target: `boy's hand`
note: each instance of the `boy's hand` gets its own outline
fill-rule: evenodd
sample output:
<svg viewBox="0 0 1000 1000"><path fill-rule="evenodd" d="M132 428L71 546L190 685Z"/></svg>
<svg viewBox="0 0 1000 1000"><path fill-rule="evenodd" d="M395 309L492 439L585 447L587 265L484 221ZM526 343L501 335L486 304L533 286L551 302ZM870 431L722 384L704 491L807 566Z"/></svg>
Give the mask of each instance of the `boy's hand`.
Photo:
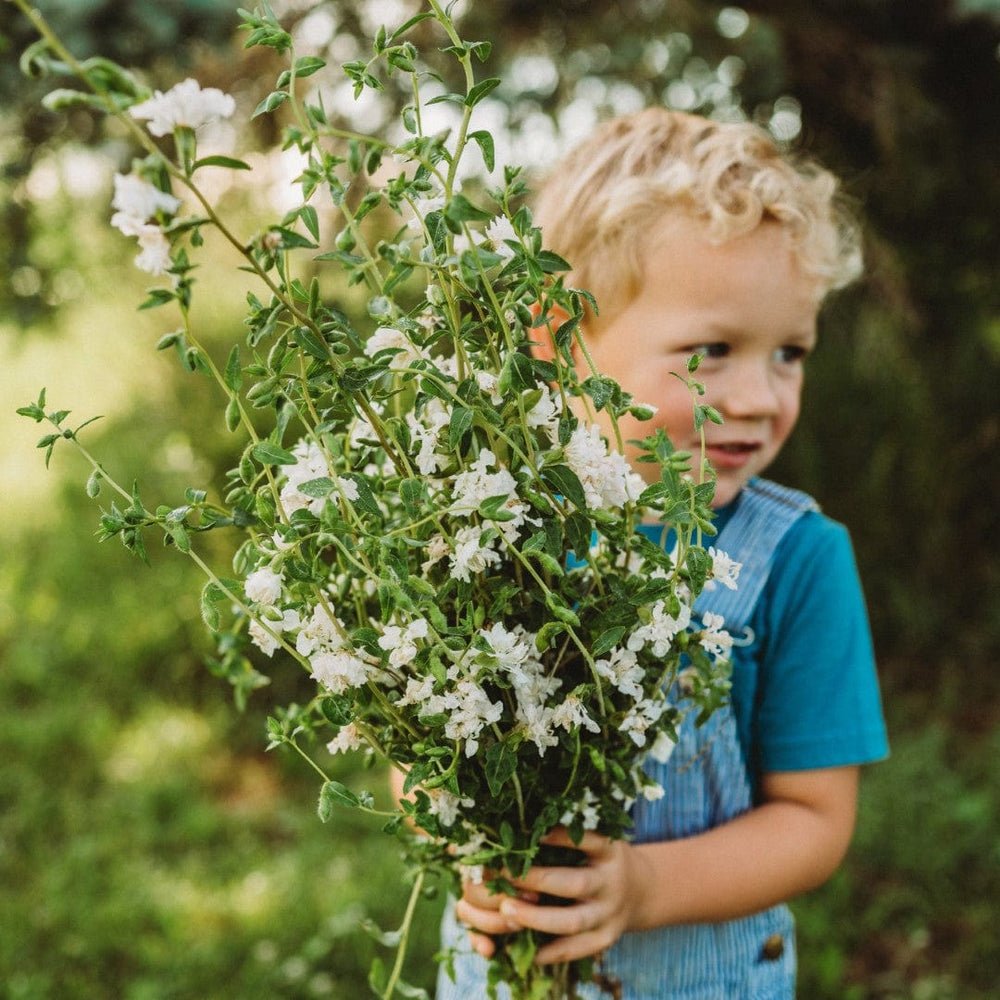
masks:
<svg viewBox="0 0 1000 1000"><path fill-rule="evenodd" d="M636 898L637 859L630 845L588 832L579 844L574 844L565 828L559 827L545 837L543 843L561 847L576 848L588 857L583 867L532 867L523 879L512 881L519 894L516 898L500 894L490 894L484 885L467 884L456 908L456 917L470 927L470 941L475 950L485 957L490 957L496 947L490 935L509 933L526 927L553 935L556 939L542 946L536 957L537 964L549 964L594 955L608 948L631 926L631 902ZM545 905L538 902L543 893L574 901L567 905Z"/></svg>

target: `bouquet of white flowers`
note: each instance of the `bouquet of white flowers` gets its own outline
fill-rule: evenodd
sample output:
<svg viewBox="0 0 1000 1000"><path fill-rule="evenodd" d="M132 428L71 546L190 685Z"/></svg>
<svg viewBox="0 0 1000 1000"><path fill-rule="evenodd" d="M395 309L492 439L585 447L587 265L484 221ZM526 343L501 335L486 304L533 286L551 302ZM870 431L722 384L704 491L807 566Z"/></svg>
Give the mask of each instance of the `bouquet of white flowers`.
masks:
<svg viewBox="0 0 1000 1000"><path fill-rule="evenodd" d="M248 168L239 159L198 155L198 126L235 111L233 99L190 80L153 95L124 69L99 58L77 63L25 0L12 0L36 23L42 38L22 58L26 71L76 74L88 89L54 91L51 108L85 103L119 116L145 154L115 184L113 225L140 242L139 267L167 278L144 304L179 309L183 326L160 341L217 384L224 423L247 443L214 501L208 489L190 488L182 504L152 509L111 479L95 458L87 490L94 497L116 494L101 512L101 531L143 556L143 532L152 527L205 570L201 613L218 640L218 667L243 697L266 681L263 664L306 671L316 683L310 703L276 709L269 723L271 745L291 744L323 775L320 817L338 805L374 810L374 799L328 778L308 747L316 735L330 753L373 752L405 772L408 796L388 818L387 829L418 838L414 853L420 865L478 878L484 872L524 873L554 825L623 837L634 799L664 794L642 769L644 754L664 759L683 713L709 714L726 697L728 637L720 620L697 621L692 604L710 577L733 587L737 566L701 544L711 527L712 483L704 462L675 451L661 431L646 439L644 459L659 466L649 486L624 461L622 441L602 438L593 414L651 416L620 385L592 370L579 376L573 353L585 292L566 287L568 263L544 248L544 234L533 225L518 169L506 168L501 187L475 195L461 190L459 163L472 150L494 171L490 132L471 127L477 105L500 81L473 75L488 44L463 42L450 15L436 2L397 29L378 32L371 62L345 65L356 92L382 87L387 73L409 75L413 94L396 141L360 135L332 125L321 95L304 84L323 64L317 57L300 56L269 9L241 12L251 40L289 55L289 66L256 113L291 110L283 141L304 156L300 206L249 240L236 237L198 186L203 170ZM239 250L256 286L249 294L245 343L233 344L226 360L214 360L189 325L193 264L205 228L214 226ZM435 96L460 110L458 127L440 135L425 131L421 89L429 75L407 33L432 18L461 69L466 89ZM524 931L500 948L493 974L519 998L567 995L580 971L532 966L536 942ZM318 260L367 290L367 317L353 321L324 296L320 279L299 277ZM198 535L224 528L242 534L231 571L219 572L198 552ZM21 413L54 426L39 444L48 452L63 438L84 449L65 412L47 409L44 393ZM659 520L673 540L670 552L634 530L638 520ZM400 958L374 985L386 998L401 988ZM693 420L716 419L691 375Z"/></svg>

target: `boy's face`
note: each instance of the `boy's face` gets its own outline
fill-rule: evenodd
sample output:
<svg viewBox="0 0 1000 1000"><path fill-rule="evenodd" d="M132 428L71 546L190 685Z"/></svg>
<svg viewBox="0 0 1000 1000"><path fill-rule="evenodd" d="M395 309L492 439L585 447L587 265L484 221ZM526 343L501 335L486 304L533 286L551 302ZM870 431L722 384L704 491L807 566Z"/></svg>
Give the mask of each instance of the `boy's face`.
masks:
<svg viewBox="0 0 1000 1000"><path fill-rule="evenodd" d="M701 450L699 434L694 431L691 396L685 384L672 373L686 374L686 362L694 352L705 356L694 377L706 385L706 395L699 400L715 407L725 420L722 425L705 422L706 455L717 477L714 506L722 506L734 498L750 478L763 472L780 451L798 418L804 359L815 345L820 289L816 280L802 273L778 224L767 222L748 234L714 246L696 221L680 218L657 231L645 259L644 275L635 298L608 319L601 318L583 335L597 370L617 380L639 402L654 405L658 411L651 421L641 423L628 415L619 422L623 440L642 439L661 426L678 449L691 450L696 470ZM654 463L636 463L633 468L651 483L659 480L659 467ZM606 413L600 413L602 428L614 443ZM590 372L584 361L580 361L581 378ZM637 448L626 445L627 455L634 459Z"/></svg>

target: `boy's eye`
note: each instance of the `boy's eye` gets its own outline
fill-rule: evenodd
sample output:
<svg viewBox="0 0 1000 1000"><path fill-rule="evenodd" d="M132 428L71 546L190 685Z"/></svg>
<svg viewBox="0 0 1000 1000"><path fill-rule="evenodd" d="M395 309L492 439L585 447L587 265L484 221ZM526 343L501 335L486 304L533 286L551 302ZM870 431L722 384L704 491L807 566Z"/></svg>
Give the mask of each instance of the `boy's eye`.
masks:
<svg viewBox="0 0 1000 1000"><path fill-rule="evenodd" d="M807 351L804 347L796 345L786 345L776 351L776 356L779 361L784 364L791 364L802 361L807 356Z"/></svg>
<svg viewBox="0 0 1000 1000"><path fill-rule="evenodd" d="M702 356L707 359L719 359L724 357L729 353L730 349L728 344L721 342L715 342L697 345L691 348L689 353L695 353Z"/></svg>

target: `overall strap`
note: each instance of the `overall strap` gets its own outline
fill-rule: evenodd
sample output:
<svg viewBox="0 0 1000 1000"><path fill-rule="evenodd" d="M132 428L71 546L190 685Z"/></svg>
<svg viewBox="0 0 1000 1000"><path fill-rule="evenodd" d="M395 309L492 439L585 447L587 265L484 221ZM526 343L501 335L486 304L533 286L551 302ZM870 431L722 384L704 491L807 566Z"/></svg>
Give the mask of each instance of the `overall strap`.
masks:
<svg viewBox="0 0 1000 1000"><path fill-rule="evenodd" d="M807 494L764 479L753 478L742 491L737 508L716 540L716 547L742 565L735 590L710 583L696 601L695 610L700 615L710 612L723 616L729 633L737 634L746 627L768 578L776 549L787 532L804 513L819 510L818 503Z"/></svg>

